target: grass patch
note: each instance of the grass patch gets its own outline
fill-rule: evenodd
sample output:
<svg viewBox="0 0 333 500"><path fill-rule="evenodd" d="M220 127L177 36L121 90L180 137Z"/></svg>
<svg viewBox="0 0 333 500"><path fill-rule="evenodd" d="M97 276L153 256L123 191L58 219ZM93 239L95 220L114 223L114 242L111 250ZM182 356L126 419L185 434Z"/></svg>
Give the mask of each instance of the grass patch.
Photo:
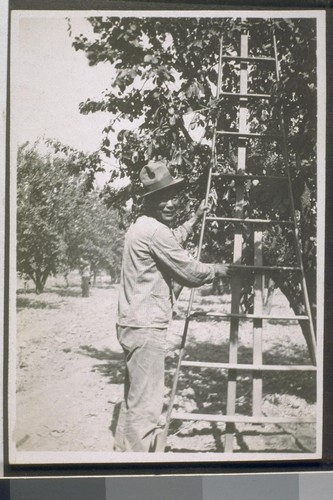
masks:
<svg viewBox="0 0 333 500"><path fill-rule="evenodd" d="M57 309L60 307L59 304L51 303L47 301L39 300L33 298L25 297L17 297L16 305L18 310L27 308L34 309Z"/></svg>
<svg viewBox="0 0 333 500"><path fill-rule="evenodd" d="M69 288L50 289L51 293L54 293L61 297L78 297L82 296L82 292L81 288L75 287L67 287Z"/></svg>

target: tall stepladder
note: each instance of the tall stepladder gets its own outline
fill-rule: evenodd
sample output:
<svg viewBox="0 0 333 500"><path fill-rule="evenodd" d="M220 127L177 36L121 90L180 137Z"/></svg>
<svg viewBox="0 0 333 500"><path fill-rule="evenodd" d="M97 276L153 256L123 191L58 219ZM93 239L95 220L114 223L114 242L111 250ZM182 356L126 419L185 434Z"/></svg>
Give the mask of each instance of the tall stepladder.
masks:
<svg viewBox="0 0 333 500"><path fill-rule="evenodd" d="M312 423L316 421L311 417L298 417L282 415L267 416L262 411L263 389L263 375L268 372L316 372L316 339L306 284L289 164L287 142L282 107L279 111L278 128L274 133L251 132L248 119L250 101L262 101L270 103L271 94L253 93L249 87L249 68L255 65L269 65L277 83L280 79L277 41L272 26L272 57L256 56L249 55L249 33L245 22L240 37L240 54L224 54L223 36L220 40L216 92L216 102L223 104L224 99L237 100L239 104L238 119L238 130L219 130L217 117L213 125L211 147L211 164L208 172L205 201L207 205L215 181L222 178L226 183L233 182L235 186L235 196L233 217L219 217L215 215L204 214L200 231L197 256L200 260L205 239L205 230L209 224L232 224L234 228L233 238L231 292L230 313L210 313L194 310L194 292L192 288L187 309L183 333L166 418L166 424L161 433L157 435L155 451L165 450L171 420L205 421L225 424L224 439L224 452L229 453L234 452L236 428L237 424L269 424ZM226 394L220 394L226 401L226 414L188 413L174 410L174 405L182 367L209 368L227 373L227 387ZM305 338L312 364L306 365L283 365L263 364L263 338L266 320L276 320L287 324L295 321L308 323L309 335ZM221 318L229 321L229 354L227 363L184 360L187 338L191 320L202 315L208 319ZM265 273L294 273L298 278L303 300L304 314L296 315L273 315L264 311L264 293ZM247 181L275 182L278 189L286 189L289 197L290 217L286 220L267 218L249 218L244 210L245 202L245 185ZM264 265L264 233L265 229L276 225L289 228L293 233L296 261L297 265ZM284 161L284 175L272 175L247 173L248 148L251 141L271 141L281 153ZM244 371L252 373L252 415L237 414L237 376ZM217 142L226 139L236 141L237 153L235 172L224 172L217 166ZM252 352L252 363L238 363L240 322L251 322L253 335ZM230 63L239 65L239 92L223 92L223 66ZM253 292L253 305L251 313L241 311L241 302L244 277L252 276ZM244 225L251 231L253 248L253 264L244 264Z"/></svg>

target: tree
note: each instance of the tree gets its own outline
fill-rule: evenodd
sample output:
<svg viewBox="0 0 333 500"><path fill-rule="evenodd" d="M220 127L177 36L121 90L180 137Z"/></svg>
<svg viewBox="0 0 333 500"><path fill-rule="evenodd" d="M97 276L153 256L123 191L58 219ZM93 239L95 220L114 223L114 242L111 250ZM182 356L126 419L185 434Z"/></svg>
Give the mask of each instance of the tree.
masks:
<svg viewBox="0 0 333 500"><path fill-rule="evenodd" d="M250 105L251 131L271 131L276 129L280 107L283 105L295 202L301 230L301 243L311 304L315 313L316 291L316 84L316 28L314 19L277 19L271 22L254 18L244 21L228 18L106 18L89 18L95 36L90 40L83 34L73 40L74 49L85 51L90 65L109 62L116 71L115 79L99 100L88 99L79 107L82 113L104 111L113 115L110 125L104 129L102 150L108 157L112 154L118 159L119 167L113 174L113 179L126 176L131 180L130 186L116 191L111 184L105 189L105 197L109 205L120 207L133 199L133 214L138 213L140 206L138 195L140 189L139 172L147 159L162 156L168 159L174 172L180 172L186 179L187 198L199 199L203 197L211 155L209 144L212 134L212 125L217 121L219 129L237 129L237 100L216 100L217 68L220 39L223 35L224 53L239 54L240 33L245 26L250 31L250 55L273 56L272 29L276 32L280 65L280 81L276 82L274 74L269 68L256 65L251 66L249 82L252 92L273 93L273 100L270 109L265 102ZM283 218L290 211L287 189L277 189L275 184L266 182L261 184L251 183L246 187L247 199L245 210L248 214ZM261 169L272 174L281 174L283 169L282 159L269 144L255 141L251 144L247 170L252 174ZM294 255L292 233L273 228L266 232L266 263L275 262L293 263ZM231 254L233 227L213 227L208 232L207 244L204 249L205 259L212 259L221 254L221 245L225 254ZM283 279L281 275L273 275L274 279L288 299L295 312L300 313L302 300L300 290L294 277ZM226 140L217 148L217 160L222 171L233 171L235 167L236 145L232 140ZM231 215L232 190L227 190L225 184L217 182L215 186L217 199L214 209L216 214ZM224 92L238 92L238 65L231 63L224 66ZM142 120L136 131L123 129L118 135L116 147L110 149L110 134L114 134L116 121L123 120ZM200 142L193 139L193 133L200 127L204 130L205 140ZM301 324L306 337L307 325ZM193 122L186 126L188 115ZM253 250L248 246L248 258Z"/></svg>
<svg viewBox="0 0 333 500"><path fill-rule="evenodd" d="M110 275L111 281L115 282L119 280L121 266L123 243L123 230L119 228L119 221L117 211L113 209L108 209L102 200L98 191L93 191L83 196L79 196L71 213L73 223L67 227L63 237L66 244L66 253L69 267L72 269L79 268L82 259L89 263L95 284L98 272L105 269Z"/></svg>
<svg viewBox="0 0 333 500"><path fill-rule="evenodd" d="M76 208L78 200L82 199L93 184L94 173L100 169L99 160L96 154L88 156L69 147L62 145L55 141L49 141L45 143L38 142L32 145L25 144L18 149L17 176L17 271L32 280L35 284L37 293L41 293L49 276L54 275L60 270L68 267L70 260L68 252L68 243L65 237L66 232L73 222L72 214Z"/></svg>

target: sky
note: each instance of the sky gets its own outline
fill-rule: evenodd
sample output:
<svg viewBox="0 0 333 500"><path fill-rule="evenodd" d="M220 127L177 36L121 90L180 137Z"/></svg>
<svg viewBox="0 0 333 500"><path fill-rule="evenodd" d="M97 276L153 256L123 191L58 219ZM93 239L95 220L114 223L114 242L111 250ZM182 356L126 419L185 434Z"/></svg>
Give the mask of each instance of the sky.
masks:
<svg viewBox="0 0 333 500"><path fill-rule="evenodd" d="M90 67L83 51L76 52L72 45L73 37L82 33L86 36L93 35L90 23L81 15L66 13L46 13L36 11L31 13L23 12L14 13L12 22L11 59L11 137L13 150L16 154L17 146L28 141L33 143L39 137L56 139L77 149L88 153L98 150L102 139L102 131L112 118L111 114L99 112L82 115L79 111L79 104L87 99L99 98L104 90L108 88L115 75L112 66L108 63ZM116 160L103 157L103 163L106 173L96 175L97 185L102 186L108 178L110 172L115 166ZM137 127L137 122L124 121L116 124L115 129ZM199 128L190 132L197 139L201 139L203 131ZM66 15L69 16L72 29L72 39L69 35ZM116 142L116 137L109 137L111 144ZM126 179L119 181L121 186L127 182ZM185 121L190 122L192 117L188 116Z"/></svg>
<svg viewBox="0 0 333 500"><path fill-rule="evenodd" d="M53 138L85 152L92 152L98 150L102 139L102 131L112 118L111 114L99 112L83 116L79 111L79 104L89 98L98 98L106 88L108 88L115 75L114 71L109 63L90 67L84 53L75 51L68 30L66 15L70 16L73 36L83 33L87 36L92 33L91 26L81 12L13 11L12 18L11 60L11 84L10 88L11 110L11 138L13 147L28 141L35 141L38 137ZM198 128L190 132L195 140L202 140L203 131ZM117 128L132 128L138 124L122 122ZM189 116L184 118L187 126L193 117ZM114 167L114 160L110 159L108 168ZM115 142L115 138L110 137L111 143Z"/></svg>
<svg viewBox="0 0 333 500"><path fill-rule="evenodd" d="M54 138L85 152L91 152L98 149L102 136L102 130L109 122L111 116L101 112L85 115L79 114L79 103L89 98L98 97L110 85L113 75L111 64L104 64L90 67L84 53L75 51L67 29L68 25L64 14L60 17L42 17L38 13L28 17L23 12L13 18L11 69L11 131L13 140L20 144L26 141L34 141L40 136ZM86 19L75 17L71 21L74 35L90 33L90 25Z"/></svg>

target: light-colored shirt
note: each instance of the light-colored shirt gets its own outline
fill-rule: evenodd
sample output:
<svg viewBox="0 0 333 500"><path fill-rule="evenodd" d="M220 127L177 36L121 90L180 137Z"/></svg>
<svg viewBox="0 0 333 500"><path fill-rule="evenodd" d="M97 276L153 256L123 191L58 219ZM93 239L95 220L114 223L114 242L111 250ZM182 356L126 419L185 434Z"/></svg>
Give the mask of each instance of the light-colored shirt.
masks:
<svg viewBox="0 0 333 500"><path fill-rule="evenodd" d="M181 246L186 239L191 230L191 225L186 223L173 231L153 217L141 216L130 227L125 237L125 241L120 286L118 308L118 324L122 326L167 328L172 315L172 280L183 286L196 287L212 282L215 274L214 266L193 260Z"/></svg>

